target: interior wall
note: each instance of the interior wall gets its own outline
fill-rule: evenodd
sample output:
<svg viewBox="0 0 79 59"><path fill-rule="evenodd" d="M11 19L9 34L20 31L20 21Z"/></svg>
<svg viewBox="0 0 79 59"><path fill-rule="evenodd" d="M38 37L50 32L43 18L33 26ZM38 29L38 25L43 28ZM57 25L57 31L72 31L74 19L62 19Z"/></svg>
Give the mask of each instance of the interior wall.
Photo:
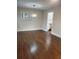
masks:
<svg viewBox="0 0 79 59"><path fill-rule="evenodd" d="M62 7L59 6L55 7L51 9L45 10L44 13L44 23L43 21L44 25L43 28L44 26L43 30L46 31L47 31L46 26L47 28L47 13L50 12L54 12L53 18L52 29L51 33L59 37L61 37L61 8Z"/></svg>
<svg viewBox="0 0 79 59"><path fill-rule="evenodd" d="M59 6L57 7L53 10L54 12L53 25L52 29L52 33L60 37L61 37L61 7Z"/></svg>
<svg viewBox="0 0 79 59"><path fill-rule="evenodd" d="M24 8L17 8L17 31L22 31L35 30L41 30L43 27L43 11L41 10L32 9ZM32 19L27 18L23 19L22 16L22 12L27 12L31 14L34 14L32 13L37 14L37 18L36 19L30 18Z"/></svg>
<svg viewBox="0 0 79 59"><path fill-rule="evenodd" d="M55 7L55 8L42 11L42 10L29 9L21 8L17 8L17 30L19 31L23 31L36 30L41 30L44 29L42 30L47 31L47 13L50 12L54 12L53 22L52 26L52 30L51 33L60 37L61 37L61 7L59 6L57 7ZM29 22L29 19L24 19L20 16L22 16L21 13L22 12L36 13L37 14L37 18L34 20L30 20Z"/></svg>
<svg viewBox="0 0 79 59"><path fill-rule="evenodd" d="M47 31L47 10L44 10L43 13L43 30L46 31Z"/></svg>

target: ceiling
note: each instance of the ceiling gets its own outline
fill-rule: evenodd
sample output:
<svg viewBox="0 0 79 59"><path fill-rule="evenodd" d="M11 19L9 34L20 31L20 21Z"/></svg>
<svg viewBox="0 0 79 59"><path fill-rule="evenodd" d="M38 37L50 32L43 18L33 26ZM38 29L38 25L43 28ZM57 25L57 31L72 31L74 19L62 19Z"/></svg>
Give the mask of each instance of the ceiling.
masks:
<svg viewBox="0 0 79 59"><path fill-rule="evenodd" d="M59 0L17 0L17 7L29 8L42 9L42 10L52 8L60 5L61 3L61 1Z"/></svg>

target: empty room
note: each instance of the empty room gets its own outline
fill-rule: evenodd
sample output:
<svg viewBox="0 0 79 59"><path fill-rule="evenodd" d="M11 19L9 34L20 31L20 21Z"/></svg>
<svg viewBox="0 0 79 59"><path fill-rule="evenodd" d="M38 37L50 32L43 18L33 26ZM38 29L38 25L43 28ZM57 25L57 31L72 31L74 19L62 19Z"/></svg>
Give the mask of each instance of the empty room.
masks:
<svg viewBox="0 0 79 59"><path fill-rule="evenodd" d="M61 1L59 0L17 0L17 59L61 59Z"/></svg>

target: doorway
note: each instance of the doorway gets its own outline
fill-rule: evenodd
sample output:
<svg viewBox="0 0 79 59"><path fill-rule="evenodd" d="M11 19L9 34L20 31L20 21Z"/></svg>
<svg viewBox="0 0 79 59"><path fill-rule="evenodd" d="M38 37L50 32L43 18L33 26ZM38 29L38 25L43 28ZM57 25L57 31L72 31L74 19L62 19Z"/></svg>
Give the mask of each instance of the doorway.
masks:
<svg viewBox="0 0 79 59"><path fill-rule="evenodd" d="M47 31L51 31L50 32L52 31L53 21L54 12L48 12L47 17Z"/></svg>

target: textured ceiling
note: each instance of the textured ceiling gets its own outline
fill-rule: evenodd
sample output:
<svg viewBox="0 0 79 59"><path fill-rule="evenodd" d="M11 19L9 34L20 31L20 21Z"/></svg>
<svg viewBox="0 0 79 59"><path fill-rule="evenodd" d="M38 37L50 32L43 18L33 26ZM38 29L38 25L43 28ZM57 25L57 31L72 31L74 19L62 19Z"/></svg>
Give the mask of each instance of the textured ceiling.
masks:
<svg viewBox="0 0 79 59"><path fill-rule="evenodd" d="M60 3L60 0L17 0L17 7L32 8L41 9L47 9L55 7L60 5L61 1ZM34 6L33 7L33 5L34 5Z"/></svg>

